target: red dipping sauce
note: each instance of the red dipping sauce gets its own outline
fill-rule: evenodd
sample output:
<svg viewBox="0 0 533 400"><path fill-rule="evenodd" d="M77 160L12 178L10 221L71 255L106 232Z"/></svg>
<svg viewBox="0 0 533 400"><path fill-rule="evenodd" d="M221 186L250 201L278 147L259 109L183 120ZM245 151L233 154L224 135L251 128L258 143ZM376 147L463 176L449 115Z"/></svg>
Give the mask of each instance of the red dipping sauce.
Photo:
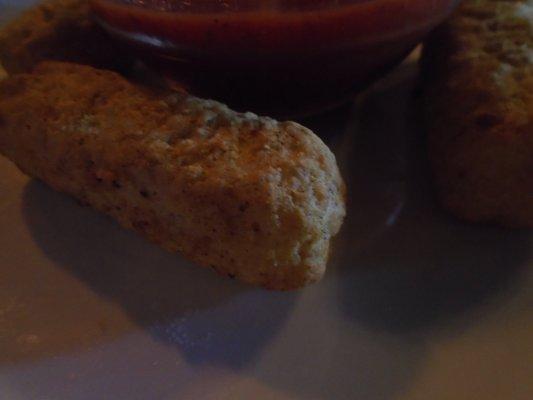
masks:
<svg viewBox="0 0 533 400"><path fill-rule="evenodd" d="M91 0L92 7L100 23L117 38L134 47L150 63L181 82L194 94L223 101L240 110L287 115L297 115L345 101L401 61L424 36L450 13L457 0L192 0Z"/></svg>

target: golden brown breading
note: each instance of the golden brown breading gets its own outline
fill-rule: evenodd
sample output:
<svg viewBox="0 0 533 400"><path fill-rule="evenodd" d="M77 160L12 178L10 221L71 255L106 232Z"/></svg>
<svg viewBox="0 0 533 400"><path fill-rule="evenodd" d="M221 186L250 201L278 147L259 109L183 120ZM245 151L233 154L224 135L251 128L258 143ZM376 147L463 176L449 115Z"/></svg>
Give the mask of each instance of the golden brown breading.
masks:
<svg viewBox="0 0 533 400"><path fill-rule="evenodd" d="M0 30L0 63L3 64L8 73L29 72L39 62L45 60L54 60L67 61L91 65L96 67L117 70L125 68L128 64L128 60L112 42L105 32L94 23L91 17L87 0L47 0L28 10Z"/></svg>
<svg viewBox="0 0 533 400"><path fill-rule="evenodd" d="M533 5L532 1L466 0L449 21L433 35L426 45L422 64L424 77L426 112L429 130L429 150L439 196L446 207L459 217L472 221L494 222L505 225L533 227L533 31L528 16L532 18Z"/></svg>
<svg viewBox="0 0 533 400"><path fill-rule="evenodd" d="M33 74L16 75L0 83L0 152L12 160L25 172L117 219L123 226L133 229L169 250L178 251L191 260L243 281L273 289L292 289L320 279L326 269L330 239L339 231L344 215L344 188L334 156L323 142L309 130L293 122L279 122L249 113L238 114L219 103L176 93L162 96L134 85L115 73L78 65L52 62L41 64Z"/></svg>

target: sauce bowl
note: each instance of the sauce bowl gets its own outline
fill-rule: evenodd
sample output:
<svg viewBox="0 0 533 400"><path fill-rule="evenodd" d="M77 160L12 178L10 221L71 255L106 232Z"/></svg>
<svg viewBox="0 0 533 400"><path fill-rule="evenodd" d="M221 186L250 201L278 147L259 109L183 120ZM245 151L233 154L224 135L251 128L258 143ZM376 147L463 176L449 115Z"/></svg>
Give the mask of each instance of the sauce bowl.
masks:
<svg viewBox="0 0 533 400"><path fill-rule="evenodd" d="M435 27L449 15L459 0L90 0L93 10L100 24L115 37L137 52L144 60L178 82L194 94L223 101L237 109L288 116L307 114L346 101L399 63Z"/></svg>

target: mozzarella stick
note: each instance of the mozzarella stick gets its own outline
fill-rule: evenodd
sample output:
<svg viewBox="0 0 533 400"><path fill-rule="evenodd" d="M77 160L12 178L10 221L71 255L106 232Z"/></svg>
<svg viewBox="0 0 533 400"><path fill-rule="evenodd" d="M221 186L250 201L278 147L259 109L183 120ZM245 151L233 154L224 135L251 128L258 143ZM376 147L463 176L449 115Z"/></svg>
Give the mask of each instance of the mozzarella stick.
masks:
<svg viewBox="0 0 533 400"><path fill-rule="evenodd" d="M338 232L345 214L344 187L334 156L324 143L309 130L294 122L279 122L250 113L239 114L214 101L200 99L181 93L162 94L132 84L116 73L73 64L48 62L39 65L32 74L19 74L0 82L0 152L19 166L22 171L116 219L122 226L135 230L150 240L201 265L210 267L222 274L271 289L286 290L298 288L321 278L325 270L331 238Z"/></svg>
<svg viewBox="0 0 533 400"><path fill-rule="evenodd" d="M433 35L425 47L423 65L426 118L428 122L429 151L439 197L446 208L459 217L469 221L491 223L516 227L533 227L533 2L529 0L465 0L450 20Z"/></svg>
<svg viewBox="0 0 533 400"><path fill-rule="evenodd" d="M124 70L129 64L129 60L92 19L87 0L46 0L27 10L0 30L0 61L8 73L30 72L38 62L46 60L59 60L91 65L96 67L117 70Z"/></svg>

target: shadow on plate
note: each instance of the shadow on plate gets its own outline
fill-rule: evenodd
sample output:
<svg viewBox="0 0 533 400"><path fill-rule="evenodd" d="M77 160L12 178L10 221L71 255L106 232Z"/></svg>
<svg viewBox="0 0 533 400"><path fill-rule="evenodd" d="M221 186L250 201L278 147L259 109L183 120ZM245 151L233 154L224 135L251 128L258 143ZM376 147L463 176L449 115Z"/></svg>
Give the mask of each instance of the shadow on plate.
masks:
<svg viewBox="0 0 533 400"><path fill-rule="evenodd" d="M412 98L412 82L408 79L373 92L358 105L358 130L352 135L354 142L340 147L340 152L348 155L341 158L349 175L349 197L347 229L338 244L340 284L340 300L346 315L356 322L380 331L395 333L420 333L439 329L461 331L477 318L480 307L495 302L498 296L511 293L530 257L529 251L531 232L508 230L462 223L445 213L437 204L432 192L420 119L416 113L416 106L405 99Z"/></svg>
<svg viewBox="0 0 533 400"><path fill-rule="evenodd" d="M83 282L94 292L118 305L130 319L157 340L174 345L190 364L218 363L238 369L253 359L283 325L297 295L288 293L274 293L264 296L264 292L218 276L209 270L191 265L177 255L167 253L132 233L122 229L111 220L89 209L79 207L74 201L49 189L37 181L30 181L24 193L24 214L34 240L46 255L57 265ZM77 302L74 297L64 302ZM43 349L50 354L54 349ZM83 338L85 344L91 338Z"/></svg>

